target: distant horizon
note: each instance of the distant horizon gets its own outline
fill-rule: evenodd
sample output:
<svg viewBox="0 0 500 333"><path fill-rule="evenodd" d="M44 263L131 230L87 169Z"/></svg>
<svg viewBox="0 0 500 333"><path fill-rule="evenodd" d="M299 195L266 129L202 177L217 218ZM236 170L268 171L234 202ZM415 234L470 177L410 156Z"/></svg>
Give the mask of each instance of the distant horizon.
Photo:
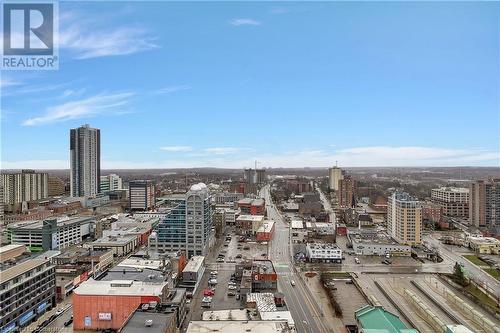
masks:
<svg viewBox="0 0 500 333"><path fill-rule="evenodd" d="M339 168L344 169L414 169L458 169L462 168L467 169L499 169L500 172L500 166L361 166L357 167L343 166L339 166ZM100 171L114 171L118 170L123 171L150 170L192 170L203 169L226 170L244 170L245 168L204 167L186 167L184 168L148 168L140 169L142 168L130 169L123 168L105 169L101 168ZM259 169L274 170L302 170L306 169L327 170L333 166L328 167L259 167ZM64 169L52 169L30 168L8 169L0 168L0 171L20 171L24 169L39 171L66 171L70 172L70 168Z"/></svg>

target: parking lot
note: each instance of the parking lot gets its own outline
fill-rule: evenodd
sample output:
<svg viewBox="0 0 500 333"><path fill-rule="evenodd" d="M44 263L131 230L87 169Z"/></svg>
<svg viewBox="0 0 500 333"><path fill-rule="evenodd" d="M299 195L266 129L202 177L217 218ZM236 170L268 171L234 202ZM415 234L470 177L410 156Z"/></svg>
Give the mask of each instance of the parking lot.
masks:
<svg viewBox="0 0 500 333"><path fill-rule="evenodd" d="M247 242L238 242L239 238L234 232L227 232L232 237L225 247L224 243L220 244L215 250L212 255L207 258L206 265L206 269L197 291L193 296L190 307L191 309L191 320L201 320L204 311L240 308L241 304L237 297L240 282L236 281L238 289L233 290L236 295L232 296L228 295L229 282L232 274L235 270L236 263L243 261L245 258L250 259L252 258L259 259L267 258L268 245L251 241ZM206 308L202 307L202 302L204 297L203 293L205 289L210 288L208 283L212 271L217 271L217 284L212 286L214 289L214 294L212 297L211 308ZM224 258L223 262L219 259L217 258Z"/></svg>

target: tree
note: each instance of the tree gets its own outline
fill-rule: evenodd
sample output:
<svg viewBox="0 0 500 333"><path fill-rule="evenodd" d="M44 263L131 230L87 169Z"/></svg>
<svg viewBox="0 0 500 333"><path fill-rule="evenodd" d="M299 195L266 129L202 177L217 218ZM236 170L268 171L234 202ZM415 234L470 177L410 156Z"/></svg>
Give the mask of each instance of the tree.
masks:
<svg viewBox="0 0 500 333"><path fill-rule="evenodd" d="M462 286L466 286L467 282L463 266L457 262L456 261L454 268L454 275L456 282L460 284Z"/></svg>

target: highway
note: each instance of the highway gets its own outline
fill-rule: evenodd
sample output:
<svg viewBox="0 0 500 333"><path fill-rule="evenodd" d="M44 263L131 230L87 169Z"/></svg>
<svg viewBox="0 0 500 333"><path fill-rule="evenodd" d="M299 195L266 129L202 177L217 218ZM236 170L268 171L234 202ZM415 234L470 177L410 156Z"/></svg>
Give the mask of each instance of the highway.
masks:
<svg viewBox="0 0 500 333"><path fill-rule="evenodd" d="M266 200L268 218L275 221L275 230L273 238L270 244L269 257L273 262L275 268L278 275L278 288L285 296L285 301L294 319L297 332L302 333L310 333L333 332L325 326L322 313L317 304L294 269L290 250L291 246L289 229L284 220L272 202L269 190L269 186L265 186L261 191L261 196ZM295 282L295 286L290 285L292 280Z"/></svg>

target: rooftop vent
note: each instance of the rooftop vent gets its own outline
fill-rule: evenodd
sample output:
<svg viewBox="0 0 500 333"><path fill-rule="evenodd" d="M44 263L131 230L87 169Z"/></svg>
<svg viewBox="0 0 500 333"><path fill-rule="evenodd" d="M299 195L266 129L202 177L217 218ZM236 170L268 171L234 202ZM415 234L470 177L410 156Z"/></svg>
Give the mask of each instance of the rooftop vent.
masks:
<svg viewBox="0 0 500 333"><path fill-rule="evenodd" d="M146 320L144 324L146 327L151 327L153 324L153 320L149 319L150 320Z"/></svg>

